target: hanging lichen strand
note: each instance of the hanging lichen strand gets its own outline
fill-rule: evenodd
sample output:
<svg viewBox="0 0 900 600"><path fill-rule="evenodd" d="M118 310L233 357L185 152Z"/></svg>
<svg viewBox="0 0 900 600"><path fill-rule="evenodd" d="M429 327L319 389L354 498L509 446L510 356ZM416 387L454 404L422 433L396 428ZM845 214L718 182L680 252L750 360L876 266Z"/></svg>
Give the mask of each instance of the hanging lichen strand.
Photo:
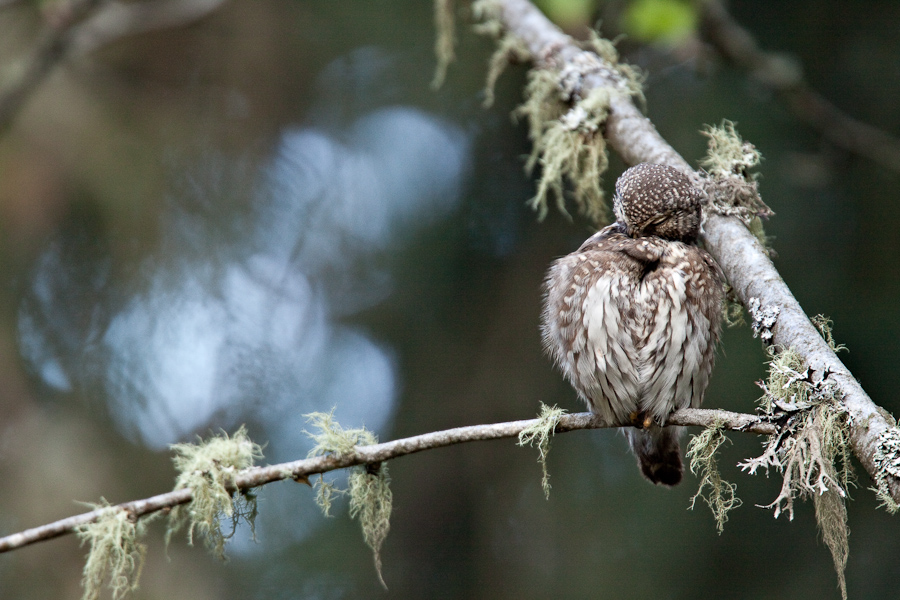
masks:
<svg viewBox="0 0 900 600"><path fill-rule="evenodd" d="M547 499L549 499L550 492L549 473L546 462L550 446L550 440L561 417L567 412L555 406L551 408L541 402L541 412L536 423L522 430L517 438L519 447L530 446L537 446L539 453L538 459L542 469L542 488Z"/></svg>
<svg viewBox="0 0 900 600"><path fill-rule="evenodd" d="M554 201L560 212L567 216L566 194L570 191L579 212L598 226L610 220L602 186L602 177L608 166L607 146L603 134L603 128L609 113L610 101L616 94L632 96L644 100L639 73L631 66L619 63L618 53L612 43L594 34L584 45L586 51L562 65L552 57L544 57L529 71L524 102L513 114L526 120L533 150L525 168L530 174L538 164L541 168L537 192L529 203L537 212L540 220L547 215L549 202ZM493 85L508 63L522 61L530 56L522 42L515 37L506 35L500 23L497 3L491 0L480 0L473 3L472 14L479 23L476 27L477 32L494 36L497 40L497 48L491 60L487 78L485 102L488 106L493 101ZM588 89L583 85L585 78L600 73L610 85Z"/></svg>
<svg viewBox="0 0 900 600"><path fill-rule="evenodd" d="M437 62L433 79L431 85L434 90L438 89L443 85L449 65L455 60L455 29L454 0L434 0L434 19L436 31L435 46L435 53Z"/></svg>
<svg viewBox="0 0 900 600"><path fill-rule="evenodd" d="M692 437L685 456L690 459L690 471L701 479L698 490L692 498L690 508L693 509L698 498L703 499L712 511L719 534L723 532L725 523L728 519L728 512L742 504L741 500L736 495L736 485L721 478L716 457L718 449L728 440L720 422Z"/></svg>
<svg viewBox="0 0 900 600"><path fill-rule="evenodd" d="M82 580L83 600L96 600L100 597L103 584L107 583L113 600L120 600L137 588L146 552L146 546L138 541L143 536L147 522L153 517L145 518L139 521L127 511L120 508L111 507L104 498L99 504L87 504L94 509L109 509L94 522L77 527L76 534L83 543L89 543L89 552L86 558Z"/></svg>
<svg viewBox="0 0 900 600"><path fill-rule="evenodd" d="M768 507L774 509L776 517L785 510L793 518L793 498L813 498L816 517L824 542L831 552L843 597L847 598L845 571L849 551L846 502L849 486L854 482L850 460L850 437L846 410L841 402L836 387L829 381L827 372L816 379L794 350L769 347L770 360L768 380L760 385L765 393L760 400L763 418L779 426L778 433L770 437L761 456L741 463L741 467L753 474L760 468L767 470L773 468L783 473L783 481L780 493ZM820 315L812 319L831 348L837 352L845 347L834 344L829 321Z"/></svg>
<svg viewBox="0 0 900 600"><path fill-rule="evenodd" d="M348 478L348 490L342 490L320 476L314 485L317 492L316 501L326 516L330 516L330 510L334 496L348 494L350 498L350 516L359 520L365 541L372 551L377 575L382 586L387 589L382 573L382 565L380 551L389 531L392 508L392 493L389 486L390 480L386 463L354 466ZM317 431L305 433L316 443L307 456L312 457L328 454L347 455L353 452L358 445L370 445L377 444L376 436L364 428L344 430L333 417L333 410L328 413L312 413L305 415L308 421Z"/></svg>

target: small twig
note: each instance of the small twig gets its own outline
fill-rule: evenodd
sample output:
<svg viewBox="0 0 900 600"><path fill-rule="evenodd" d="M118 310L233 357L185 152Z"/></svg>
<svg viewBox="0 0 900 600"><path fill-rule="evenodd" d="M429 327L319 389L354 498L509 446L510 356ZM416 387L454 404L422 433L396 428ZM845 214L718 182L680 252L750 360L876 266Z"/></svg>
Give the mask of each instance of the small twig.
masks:
<svg viewBox="0 0 900 600"><path fill-rule="evenodd" d="M467 442L517 437L522 430L536 423L537 419L469 426L429 433L378 444L357 447L352 453L341 455L332 454L262 467L252 467L241 472L235 478L235 491L244 490L287 479L303 481L312 475L363 464L373 464L422 451ZM190 489L183 488L148 498L102 508L0 538L0 553L9 551L71 533L78 527L93 522L109 511L125 510L136 519L143 516L190 502L192 498ZM667 423L671 425L689 425L705 427L719 421L725 429L768 435L775 433L775 426L761 421L757 416L720 410L698 409L682 409L672 414ZM611 427L599 422L590 412L562 415L555 433Z"/></svg>
<svg viewBox="0 0 900 600"><path fill-rule="evenodd" d="M804 79L801 68L779 54L763 51L749 32L734 20L722 3L717 0L702 2L702 33L725 59L746 70L761 83L781 96L795 116L817 130L833 144L894 171L900 171L900 140L873 126L849 116L812 89Z"/></svg>
<svg viewBox="0 0 900 600"><path fill-rule="evenodd" d="M48 24L21 67L14 72L0 92L0 134L5 132L28 97L59 62L65 58L71 46L73 30L102 4L105 0L74 0L55 16L52 24Z"/></svg>
<svg viewBox="0 0 900 600"><path fill-rule="evenodd" d="M73 0L49 22L29 53L0 90L0 135L6 132L28 98L58 64L73 56L86 54L121 38L153 30L186 26L206 16L221 6L227 0L147 0L140 2L110 2L106 0ZM0 8L7 2L12 0L0 0Z"/></svg>
<svg viewBox="0 0 900 600"><path fill-rule="evenodd" d="M125 37L157 30L184 27L202 19L222 6L227 0L146 0L139 2L111 2L80 27L74 37L72 52L76 55L86 54L110 43Z"/></svg>

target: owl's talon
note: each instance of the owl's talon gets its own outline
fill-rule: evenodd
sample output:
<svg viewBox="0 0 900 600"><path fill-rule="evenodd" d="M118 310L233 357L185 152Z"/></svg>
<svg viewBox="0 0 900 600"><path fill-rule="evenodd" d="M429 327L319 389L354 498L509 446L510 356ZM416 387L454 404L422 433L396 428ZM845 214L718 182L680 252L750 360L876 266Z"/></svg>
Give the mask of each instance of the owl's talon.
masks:
<svg viewBox="0 0 900 600"><path fill-rule="evenodd" d="M644 429L648 427L652 424L652 417L648 415L646 411L632 411L629 415L629 420L631 425L639 429Z"/></svg>

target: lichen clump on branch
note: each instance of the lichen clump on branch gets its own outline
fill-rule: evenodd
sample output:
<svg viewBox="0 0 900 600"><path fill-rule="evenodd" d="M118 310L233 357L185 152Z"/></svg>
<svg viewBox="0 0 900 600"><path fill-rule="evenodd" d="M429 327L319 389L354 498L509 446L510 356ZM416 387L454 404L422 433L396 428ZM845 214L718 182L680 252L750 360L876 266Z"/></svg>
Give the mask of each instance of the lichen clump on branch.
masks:
<svg viewBox="0 0 900 600"><path fill-rule="evenodd" d="M817 377L792 349L773 348L769 348L771 358L767 382L759 384L765 393L760 400L763 419L778 424L778 433L770 437L761 456L743 462L739 466L753 474L761 468L767 471L772 468L783 473L781 492L768 507L773 509L776 517L784 511L793 519L793 499L798 498L812 498L818 523L824 542L831 552L843 596L846 600L845 570L849 551L846 502L849 488L853 483L849 426L847 411L841 402L838 389L828 378L827 372ZM835 343L831 333L831 322L822 316L811 319L832 349L838 351L844 347Z"/></svg>
<svg viewBox="0 0 900 600"><path fill-rule="evenodd" d="M549 474L546 462L550 446L550 440L561 418L567 411L556 406L552 408L541 402L541 412L536 422L522 430L517 438L519 447L530 446L537 446L539 453L538 460L542 468L542 488L547 499L549 499L550 489Z"/></svg>
<svg viewBox="0 0 900 600"><path fill-rule="evenodd" d="M372 551L374 563L379 580L383 587L387 588L382 575L381 548L389 532L392 507L392 495L387 465L383 463L354 466L348 478L348 489L342 490L320 476L315 485L317 492L316 501L326 516L330 516L330 510L335 496L347 494L350 498L350 516L359 520L365 541ZM377 444L377 437L365 428L345 429L333 418L333 410L328 413L315 412L305 415L317 432L305 432L315 443L309 454L310 458L327 454L344 455L352 453L357 446Z"/></svg>
<svg viewBox="0 0 900 600"><path fill-rule="evenodd" d="M699 162L704 171L699 183L707 198L710 207L716 213L739 218L757 238L765 251L770 252L770 240L766 236L761 222L775 213L762 201L758 189L758 173L753 172L763 158L758 149L751 143L742 139L733 122L724 119L720 126L705 126L701 134L708 138L708 146L707 155Z"/></svg>
<svg viewBox="0 0 900 600"><path fill-rule="evenodd" d="M82 544L88 543L90 547L83 570L82 586L84 590L83 600L97 600L100 596L104 581L110 590L113 600L120 600L137 588L146 552L146 546L137 540L143 536L148 519L139 520L127 511L116 507L111 507L104 498L99 504L89 504L93 509L106 511L96 521L79 526L75 531Z"/></svg>
<svg viewBox="0 0 900 600"><path fill-rule="evenodd" d="M535 58L536 66L529 71L524 102L513 114L526 120L534 149L526 165L529 174L538 164L542 168L537 193L529 202L541 220L547 215L549 202L553 200L560 212L567 216L566 195L570 191L579 212L598 226L608 221L609 211L605 201L601 178L608 166L607 149L603 131L612 98L616 95L635 96L643 100L640 76L634 67L618 62L618 54L613 44L595 35L584 45L584 51L563 61L552 55ZM472 13L479 22L476 30L497 38L497 48L491 60L485 92L486 104L492 103L494 84L508 63L521 61L530 57L529 51L519 39L504 32L498 16L498 7L493 0L480 0L473 4Z"/></svg>
<svg viewBox="0 0 900 600"><path fill-rule="evenodd" d="M700 477L700 482L698 490L692 498L690 508L693 509L698 498L702 498L706 502L713 514L719 535L723 532L725 523L728 519L728 512L742 504L741 500L736 495L736 485L721 478L716 457L718 449L728 440L719 421L691 439L685 456L691 459L690 464L691 473Z"/></svg>
<svg viewBox="0 0 900 600"><path fill-rule="evenodd" d="M187 443L171 445L175 455L173 461L180 474L177 479L175 489L187 488L191 490L192 500L189 504L176 507L171 513L167 540L186 523L188 524L188 541L192 544L195 529L204 536L207 547L218 557L224 558L224 547L227 536L223 533L220 516L234 519L241 516L255 517L255 498L248 494L240 494L238 500L248 503L250 508L244 509L235 501L234 478L238 472L253 465L254 461L263 457L261 447L249 439L246 429L242 426L230 437L225 433L196 444Z"/></svg>

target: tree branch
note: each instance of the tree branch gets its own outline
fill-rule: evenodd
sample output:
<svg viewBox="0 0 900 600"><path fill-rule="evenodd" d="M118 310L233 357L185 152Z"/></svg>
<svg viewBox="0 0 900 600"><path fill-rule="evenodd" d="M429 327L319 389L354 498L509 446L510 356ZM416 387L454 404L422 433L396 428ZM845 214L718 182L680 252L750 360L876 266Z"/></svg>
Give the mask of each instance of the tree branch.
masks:
<svg viewBox="0 0 900 600"><path fill-rule="evenodd" d="M701 32L726 60L747 71L764 85L775 92L783 99L795 116L817 130L833 144L894 171L900 171L900 140L877 128L849 116L812 89L803 78L802 69L782 55L763 51L749 32L734 20L720 1L711 0L701 3Z"/></svg>
<svg viewBox="0 0 900 600"><path fill-rule="evenodd" d="M326 455L262 467L253 467L240 472L235 477L232 491L242 491L290 478L299 481L306 481L309 476L358 465L372 464L423 451L468 442L516 437L526 427L536 424L539 418L502 423L462 427L424 434L373 445L356 447L353 452L343 455ZM0 553L6 552L71 533L79 526L94 522L109 511L125 510L135 520L143 516L190 502L192 498L190 489L177 489L171 492L95 510L0 538ZM717 425L730 430L769 435L776 433L775 425L761 421L757 416L720 410L683 409L671 414L666 425L695 426L707 427ZM564 414L555 428L555 433L612 427L598 421L591 413Z"/></svg>
<svg viewBox="0 0 900 600"><path fill-rule="evenodd" d="M886 482L891 497L900 503L900 479L892 474L880 471L875 458L890 450L886 447L887 433L896 429L896 423L889 413L872 401L814 327L754 236L736 218L710 214L705 223L704 240L707 248L718 262L744 305L748 306L751 298L757 298L763 307L778 307L780 312L773 330L773 344L796 351L813 373L834 383L848 412L853 451L872 479ZM576 96L573 101L581 100L597 87L607 87L612 93L605 133L608 141L628 165L646 162L668 165L692 173L686 160L662 138L651 121L642 115L629 94L620 92L626 85L615 68L601 59L604 68L597 69L598 55L582 49L552 23L528 0L490 0L506 33L520 39L529 49L537 66L566 72L565 91ZM573 85L573 79L580 68L580 82Z"/></svg>
<svg viewBox="0 0 900 600"><path fill-rule="evenodd" d="M68 54L71 44L73 30L102 4L104 0L73 0L57 15L53 23L48 24L21 67L17 69L0 92L0 133L4 133L10 126L14 118L28 97L60 61Z"/></svg>
<svg viewBox="0 0 900 600"><path fill-rule="evenodd" d="M188 25L206 16L221 6L227 0L148 0L136 2L111 2L107 0L73 0L52 18L29 53L0 90L0 134L5 133L28 98L59 63L73 56L86 54L124 37L154 30Z"/></svg>

